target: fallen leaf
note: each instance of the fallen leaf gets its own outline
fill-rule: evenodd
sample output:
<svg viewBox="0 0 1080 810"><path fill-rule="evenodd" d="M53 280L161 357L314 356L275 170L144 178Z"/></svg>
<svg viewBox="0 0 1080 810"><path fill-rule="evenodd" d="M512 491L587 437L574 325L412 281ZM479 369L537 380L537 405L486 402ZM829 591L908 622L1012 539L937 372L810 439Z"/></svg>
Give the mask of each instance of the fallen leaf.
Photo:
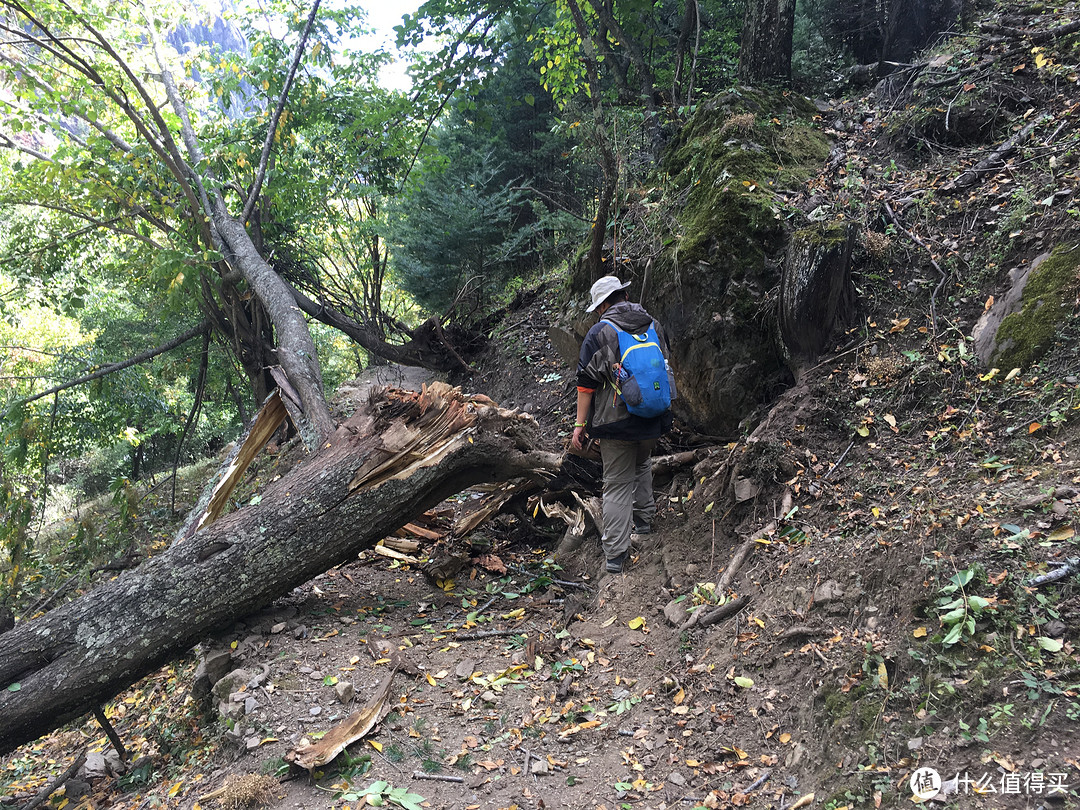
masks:
<svg viewBox="0 0 1080 810"><path fill-rule="evenodd" d="M635 630L640 629L644 627L646 623L645 617L638 616L628 622L628 628Z"/></svg>
<svg viewBox="0 0 1080 810"><path fill-rule="evenodd" d="M926 626L920 626L914 630L912 635L916 638L925 638L928 633Z"/></svg>
<svg viewBox="0 0 1080 810"><path fill-rule="evenodd" d="M1040 429L1043 426L1037 422L1032 422L1028 427L1029 434L1033 433Z"/></svg>
<svg viewBox="0 0 1080 810"><path fill-rule="evenodd" d="M810 793L803 796L788 808L788 810L800 810L798 809L809 805L814 801L815 793Z"/></svg>
<svg viewBox="0 0 1080 810"><path fill-rule="evenodd" d="M791 733L782 733L779 737L779 741L783 744L787 744L791 739Z"/></svg>
<svg viewBox="0 0 1080 810"><path fill-rule="evenodd" d="M747 677L741 676L736 676L733 680L736 685L742 688L749 688L753 686L754 682L753 680Z"/></svg>
<svg viewBox="0 0 1080 810"><path fill-rule="evenodd" d="M377 751L382 753L383 746L380 742L373 740L368 740L369 745Z"/></svg>

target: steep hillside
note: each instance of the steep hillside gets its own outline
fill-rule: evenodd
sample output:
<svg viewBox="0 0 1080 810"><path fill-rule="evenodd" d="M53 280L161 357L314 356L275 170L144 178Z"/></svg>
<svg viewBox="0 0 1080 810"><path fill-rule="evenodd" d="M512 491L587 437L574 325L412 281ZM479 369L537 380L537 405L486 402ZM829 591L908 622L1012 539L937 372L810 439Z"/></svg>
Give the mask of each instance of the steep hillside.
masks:
<svg viewBox="0 0 1080 810"><path fill-rule="evenodd" d="M423 550L435 564L371 555L331 571L208 641L200 651L122 694L106 712L136 759L125 773L84 774L51 799L53 806L114 808L260 806L357 808L373 802L439 808L906 807L934 769L942 781L934 801L957 807L1080 806L1080 580L1078 416L1080 412L1080 206L1076 198L1080 146L1079 7L1072 3L1001 9L860 96L818 102L740 92L703 104L670 149L661 175L625 210L618 268L645 288L644 304L674 328L682 423L660 452L694 450L693 459L657 477L661 514L624 575L604 575L596 534L576 538L562 517L590 525L569 490L522 499L464 539L448 537L450 515L476 508L484 493L466 493L427 519ZM553 450L564 442L572 419L573 374L549 337L551 327L578 328L583 292L547 278L515 298L466 386L536 415ZM92 718L3 759L2 805L23 804L84 747L105 752L110 744ZM282 757L362 706L394 668L383 721L329 766L291 772ZM784 279L811 265L833 298L828 323L784 331ZM297 460L296 449L265 458L241 501ZM342 391L337 406L348 411L361 391ZM248 775L219 793L228 776Z"/></svg>

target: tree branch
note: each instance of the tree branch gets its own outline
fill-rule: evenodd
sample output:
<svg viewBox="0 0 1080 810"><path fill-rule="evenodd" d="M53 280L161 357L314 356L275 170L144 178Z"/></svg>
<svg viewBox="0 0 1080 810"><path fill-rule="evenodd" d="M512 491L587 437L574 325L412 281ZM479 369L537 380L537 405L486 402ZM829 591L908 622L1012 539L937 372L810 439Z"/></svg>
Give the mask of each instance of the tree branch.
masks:
<svg viewBox="0 0 1080 810"><path fill-rule="evenodd" d="M14 402L5 410L0 418L5 417L16 407L25 405L53 394L85 383L147 361L209 331L210 325L208 321L204 321L199 325L155 348L146 351L130 359L111 364L78 378L52 387L40 393Z"/></svg>
<svg viewBox="0 0 1080 810"><path fill-rule="evenodd" d="M314 23L321 0L314 0L311 10L301 37L297 45L275 109L270 121L251 191L243 207L240 222L245 223L249 220L264 181L274 136L309 36Z"/></svg>

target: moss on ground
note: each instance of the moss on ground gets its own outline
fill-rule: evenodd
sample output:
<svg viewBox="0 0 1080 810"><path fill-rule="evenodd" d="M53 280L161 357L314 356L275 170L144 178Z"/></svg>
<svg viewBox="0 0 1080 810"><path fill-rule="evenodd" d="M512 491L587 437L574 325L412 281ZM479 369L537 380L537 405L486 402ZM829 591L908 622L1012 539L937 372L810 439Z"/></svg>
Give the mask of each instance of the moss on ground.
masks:
<svg viewBox="0 0 1080 810"><path fill-rule="evenodd" d="M995 365L1005 368L1025 368L1042 358L1052 347L1060 328L1071 316L1071 305L1067 297L1076 289L1080 270L1080 247L1060 245L1032 273L1024 289L1022 308L1004 318L997 333L997 348L993 360Z"/></svg>

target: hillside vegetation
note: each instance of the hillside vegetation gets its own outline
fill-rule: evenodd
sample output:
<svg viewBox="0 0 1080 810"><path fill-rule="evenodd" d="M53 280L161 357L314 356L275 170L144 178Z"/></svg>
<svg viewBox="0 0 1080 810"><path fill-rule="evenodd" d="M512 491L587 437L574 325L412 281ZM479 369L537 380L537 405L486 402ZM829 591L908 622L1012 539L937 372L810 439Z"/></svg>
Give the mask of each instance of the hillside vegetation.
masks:
<svg viewBox="0 0 1080 810"><path fill-rule="evenodd" d="M933 801L946 807L1080 807L1080 540L1076 533L1080 499L1080 199L1080 6L1071 3L996 6L874 86L829 99L737 88L700 103L666 145L658 171L629 191L609 261L671 331L679 388L678 425L658 453L694 452L693 461L657 477L660 514L623 575L604 575L596 534L566 532L579 507L570 492L532 493L493 515L466 538L450 537L452 518L475 508L486 492L464 492L418 520L420 549L395 560L368 552L289 593L116 698L104 711L133 757L127 768L111 762L111 742L90 717L0 759L0 804L20 807L87 748L96 764L47 799L56 808L362 807L372 805L443 808L908 807L914 773L932 767L944 782ZM573 417L574 370L555 347L584 328L585 271L577 264L526 280L488 314L489 336L450 381L536 416L546 450L562 451ZM132 490L51 530L55 552L89 521L120 520L145 554L172 534L162 490ZM330 763L292 769L283 758L379 696L380 723ZM785 334L783 280L805 265L828 289L828 324ZM305 460L297 440L265 451L235 496L236 506L257 503L263 488ZM395 384L394 370L374 368L337 392L336 417L362 407L368 385Z"/></svg>

